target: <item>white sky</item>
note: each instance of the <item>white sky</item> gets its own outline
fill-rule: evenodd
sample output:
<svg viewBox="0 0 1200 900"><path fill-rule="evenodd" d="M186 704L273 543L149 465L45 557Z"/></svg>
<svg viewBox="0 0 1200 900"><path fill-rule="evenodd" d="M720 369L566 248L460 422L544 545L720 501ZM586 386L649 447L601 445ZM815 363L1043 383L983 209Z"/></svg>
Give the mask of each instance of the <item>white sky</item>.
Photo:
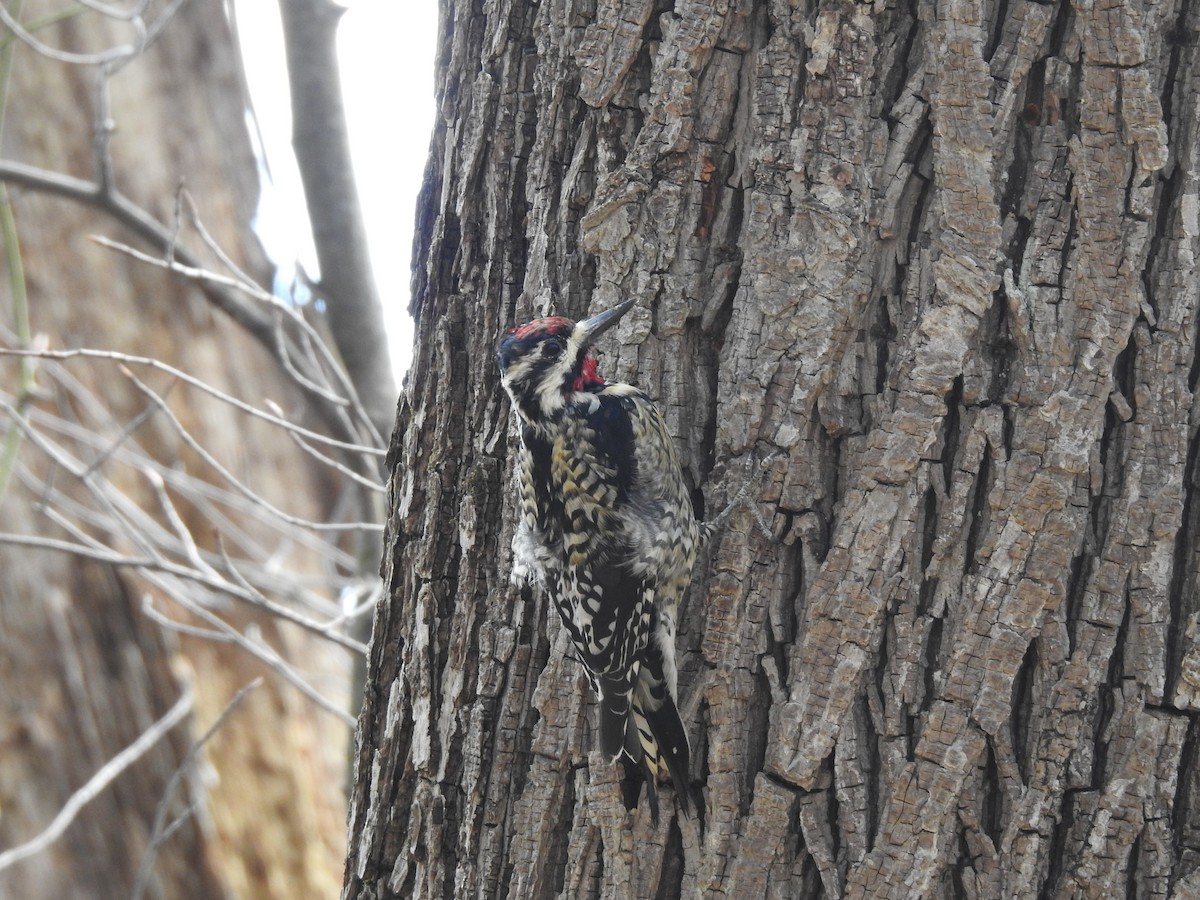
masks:
<svg viewBox="0 0 1200 900"><path fill-rule="evenodd" d="M423 175L434 116L433 73L437 18L437 0L352 0L339 26L339 57L355 173L390 342L398 385L411 356L412 324L408 315L410 258L416 199ZM299 259L309 273L317 274L302 192L291 149L291 121L285 59L276 0L236 0L236 15L251 92L274 187L268 191L260 208L258 230L273 260L286 271L291 260Z"/></svg>

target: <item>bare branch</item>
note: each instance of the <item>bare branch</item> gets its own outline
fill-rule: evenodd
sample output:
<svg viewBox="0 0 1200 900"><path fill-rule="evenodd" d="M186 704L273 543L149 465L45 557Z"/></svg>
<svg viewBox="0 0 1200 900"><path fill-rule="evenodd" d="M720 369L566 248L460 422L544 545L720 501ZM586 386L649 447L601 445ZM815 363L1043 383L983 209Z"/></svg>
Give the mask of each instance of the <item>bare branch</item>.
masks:
<svg viewBox="0 0 1200 900"><path fill-rule="evenodd" d="M219 730L248 694L262 685L262 678L255 678L236 692L215 719L213 723L193 745L170 777L163 791L163 796L158 805L146 852L140 865L131 896L137 900L143 895L153 869L153 865L158 850L170 836L186 819L193 808L190 804L184 814L178 817L168 826L166 822L167 810L183 776L195 765L196 758L207 743Z"/></svg>
<svg viewBox="0 0 1200 900"><path fill-rule="evenodd" d="M309 379L299 372L292 363L291 355L286 345L286 333L283 326L283 315L281 310L277 307L275 311L276 337L276 349L277 357L291 378L308 390L321 396L329 402L342 406L349 406L349 401L328 388Z"/></svg>
<svg viewBox="0 0 1200 900"><path fill-rule="evenodd" d="M144 14L149 5L148 0L143 0L127 11L93 0L76 0L80 5L111 19L127 22L134 32L134 39L131 44L119 45L97 54L78 54L52 47L40 41L17 21L4 5L0 5L0 21L10 29L16 38L40 55L53 60L74 65L113 65L114 71L138 56L159 37L187 0L176 0L148 27L145 22Z"/></svg>
<svg viewBox="0 0 1200 900"><path fill-rule="evenodd" d="M220 643L233 643L232 639L228 635L218 631L185 624L172 619L157 609L153 604L151 597L148 593L143 596L142 611L145 615L165 630Z"/></svg>
<svg viewBox="0 0 1200 900"><path fill-rule="evenodd" d="M83 348L63 350L0 348L0 356L33 357L58 360L67 360L79 357L111 360L132 365L142 365L174 376L194 387L250 415L316 442L347 451L383 458L387 451L380 446L374 447L339 440L298 426L279 415L267 413L236 398L179 369L153 358L133 355L112 351Z"/></svg>
<svg viewBox="0 0 1200 900"><path fill-rule="evenodd" d="M152 469L144 468L143 473L158 498L160 507L183 547L187 558L197 570L213 577L220 577L216 570L204 561L190 531L186 526L166 491L163 479ZM224 550L222 545L222 555Z"/></svg>
<svg viewBox="0 0 1200 900"><path fill-rule="evenodd" d="M253 656L323 709L333 715L352 728L357 724L354 717L327 699L314 688L270 646L260 636L256 639L245 634L209 610L185 597L175 596L174 600L186 610L214 627L219 634ZM150 580L166 590L170 587L151 577Z"/></svg>
<svg viewBox="0 0 1200 900"><path fill-rule="evenodd" d="M82 474L85 478L93 472L99 470L144 423L153 416L158 407L151 404L133 417L121 430L120 434L102 451L89 464ZM168 391L172 388L177 381L168 386Z"/></svg>
<svg viewBox="0 0 1200 900"><path fill-rule="evenodd" d="M130 9L126 10L100 2L100 0L75 0L81 5L108 18L123 21L136 22L142 19L150 0L141 0ZM144 22L140 26L144 28Z"/></svg>
<svg viewBox="0 0 1200 900"><path fill-rule="evenodd" d="M98 185L75 177L27 165L14 161L0 159L0 180L13 184L60 196L90 205L100 205L101 190Z"/></svg>
<svg viewBox="0 0 1200 900"><path fill-rule="evenodd" d="M238 544L263 563L249 565L260 581L269 582L274 590L287 593L317 609L328 604L300 589L302 578L292 572L283 581L265 568L270 554L215 505L214 501L242 513L260 516L259 520L270 524L285 538L320 554L333 566L348 567L353 565L354 557L306 529L261 517L262 510L236 495L166 466L130 453L125 462L151 468L176 490L184 492L199 511L203 512L216 529L236 538ZM103 502L104 507L117 506L120 510L120 517L106 516L98 510L79 503L68 494L55 491L51 485L44 484L23 468L20 476L31 492L42 494L39 508L51 515L50 504L98 530L117 533L128 527L134 528L153 545L175 553L182 550L153 518L106 480L94 480L91 472L85 472L81 478L93 495L102 494L109 498ZM337 578L322 578L320 584L336 588ZM61 457L52 457L59 468Z"/></svg>
<svg viewBox="0 0 1200 900"><path fill-rule="evenodd" d="M82 809L95 798L118 776L148 752L192 711L195 696L189 687L167 713L127 747L108 762L82 787L70 797L48 827L35 838L23 844L0 853L0 872L18 862L43 851L60 838Z"/></svg>
<svg viewBox="0 0 1200 900"><path fill-rule="evenodd" d="M266 598L257 591L248 591L218 576L214 577L155 556L132 557L104 548L46 537L0 531L0 543L63 552L116 566L138 569L144 573L159 572L199 584L212 590L249 603L357 653L365 654L367 649L365 645Z"/></svg>
<svg viewBox="0 0 1200 900"><path fill-rule="evenodd" d="M166 258L151 255L138 250L128 245L101 235L90 235L89 238L95 243L128 256L146 264L172 272L197 282L203 282L240 291L255 300L270 304L275 298L256 284L236 278L219 274L207 269L183 264L174 258L175 248L175 239L174 234Z"/></svg>
<svg viewBox="0 0 1200 900"><path fill-rule="evenodd" d="M21 434L27 434L32 444L53 460L52 474L62 468L81 480L98 503L98 509L79 504L70 494L56 492L50 483L43 483L21 466L16 471L32 493L43 495L39 508L84 543L88 542L69 522L60 520L51 503L97 530L126 535L146 556L157 556L156 547L172 553L186 552L186 548L100 473L95 462L87 465L33 427L35 422L78 442L81 446L98 448L100 456L111 451L103 439L104 428L68 422L33 406L26 415L16 419ZM221 511L226 507L259 519L296 543L316 551L336 567L354 567L354 558L330 542L320 539L309 529L283 522L236 494L149 459L131 442L128 449L117 449L115 459L138 470L151 469L205 513L215 530L236 536L240 546L247 547L253 560L247 566L260 583L319 610L336 604L303 590L301 578L268 569L270 554ZM63 385L77 394L76 400L84 408L91 408L93 398L81 385L72 386L67 372L56 367L46 369L48 376L65 379ZM320 582L337 590L338 576L331 574ZM0 393L0 410L16 410ZM99 409L100 423L105 421L106 411Z"/></svg>
<svg viewBox="0 0 1200 900"><path fill-rule="evenodd" d="M254 279L239 267L212 236L205 226L190 192L185 188L181 187L179 194L181 206L179 215L182 215L182 205L188 209L190 221L204 244L225 267L243 284L259 288ZM278 300L271 295L267 295L271 300Z"/></svg>
<svg viewBox="0 0 1200 900"><path fill-rule="evenodd" d="M245 292L245 286L236 281L206 272L195 257L175 243L171 229L132 202L111 185L90 182L9 160L0 160L0 180L60 196L101 209L155 247L173 254L167 262L159 261L163 267L193 276L196 284L212 304L230 316L278 360L274 318L265 311L272 303L249 301L239 295ZM320 414L334 431L355 443L361 443L359 431L346 421L339 407L318 394L306 391ZM305 366L316 366L305 355L290 352L291 360L304 359ZM313 381L313 373L305 373L308 379Z"/></svg>
<svg viewBox="0 0 1200 900"><path fill-rule="evenodd" d="M353 384L324 341L309 322L295 309L247 278L218 248L214 253L235 272L236 277L225 276L207 269L183 265L176 260L170 251L165 258L155 257L103 236L91 235L94 242L146 263L202 283L208 283L237 290L271 307L274 312L274 351L276 359L299 386L335 407L350 407L375 445L383 447L383 439L361 403ZM290 338L282 327L282 318L286 318L300 329L304 342L301 357L313 366L313 377L302 373L292 360L297 350L287 346ZM327 372L337 383L337 391L317 382L315 376L320 373L322 382L328 383ZM351 422L343 420L345 427L352 432L359 430ZM207 246L214 247L206 232L202 232ZM200 229L198 217L193 211L193 220Z"/></svg>
<svg viewBox="0 0 1200 900"><path fill-rule="evenodd" d="M369 490L386 495L387 488L377 482L365 478L332 458L321 453L298 435L294 434L289 435L295 444L306 453L323 464L333 468L341 474ZM268 401L268 406L272 407L277 413L283 413L276 405Z"/></svg>
<svg viewBox="0 0 1200 900"><path fill-rule="evenodd" d="M5 5L0 4L0 22L7 26L15 36L38 54L56 61L76 65L102 65L119 59L135 57L144 47L140 44L129 44L116 46L97 54L83 54L60 50L43 43L12 17Z"/></svg>
<svg viewBox="0 0 1200 900"><path fill-rule="evenodd" d="M171 423L184 442L225 480L247 499L265 508L274 516L286 522L321 531L383 531L382 524L369 522L323 523L293 516L279 509L238 479L192 436L158 394L126 368L124 372L138 390L155 403Z"/></svg>
<svg viewBox="0 0 1200 900"><path fill-rule="evenodd" d="M374 609L383 595L383 581L377 578L372 580L362 579L358 585L353 586L350 590L356 597L361 598L342 615L330 622L331 625L345 621L351 621L366 612Z"/></svg>
<svg viewBox="0 0 1200 900"><path fill-rule="evenodd" d="M351 406L367 431L374 446L385 446L386 444L375 424L363 405L352 380L344 368L334 356L328 344L316 330L310 322L293 307L280 303L281 310L296 324L304 338L308 356L318 358L337 382L343 396L349 398ZM273 298L278 303L278 298Z"/></svg>
<svg viewBox="0 0 1200 900"><path fill-rule="evenodd" d="M153 44L175 17L188 0L174 0L146 30L144 46L147 47ZM149 3L140 4L143 11Z"/></svg>

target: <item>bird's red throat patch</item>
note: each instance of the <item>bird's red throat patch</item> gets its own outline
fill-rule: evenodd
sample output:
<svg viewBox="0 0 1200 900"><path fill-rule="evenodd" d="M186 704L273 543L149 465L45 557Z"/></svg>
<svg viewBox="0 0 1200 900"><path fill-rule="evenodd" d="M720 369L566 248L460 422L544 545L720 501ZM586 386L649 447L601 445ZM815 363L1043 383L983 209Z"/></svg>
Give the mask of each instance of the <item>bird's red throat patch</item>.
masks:
<svg viewBox="0 0 1200 900"><path fill-rule="evenodd" d="M606 384L605 380L597 373L598 361L594 353L588 352L582 364L580 375L576 378L572 385L573 390L577 391L584 390L589 387Z"/></svg>

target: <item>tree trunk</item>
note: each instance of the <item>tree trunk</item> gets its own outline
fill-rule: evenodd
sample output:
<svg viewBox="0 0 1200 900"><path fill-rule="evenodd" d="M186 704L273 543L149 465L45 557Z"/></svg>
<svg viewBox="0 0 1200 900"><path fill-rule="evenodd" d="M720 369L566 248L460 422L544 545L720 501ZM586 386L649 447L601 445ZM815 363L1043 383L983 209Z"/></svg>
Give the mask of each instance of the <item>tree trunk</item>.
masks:
<svg viewBox="0 0 1200 900"><path fill-rule="evenodd" d="M337 28L345 8L329 0L281 0L279 5L286 46L292 108L300 112L293 116L293 146L302 180L320 268L319 291L326 304L328 327L373 426L385 438L395 412L395 389L380 298L374 280L352 163L340 80L336 44ZM377 551L370 553L372 571L378 561Z"/></svg>
<svg viewBox="0 0 1200 900"><path fill-rule="evenodd" d="M440 114L420 218L423 244L415 278L418 343L393 446L393 504L383 563L390 597L377 611L351 815L345 896L870 897L1194 896L1200 889L1200 598L1200 476L1194 418L1200 225L1197 11L1193 4L981 2L889 4L618 0L489 4L443 3ZM767 540L739 513L698 565L678 637L682 702L703 809L696 819L624 811L615 768L590 751L593 698L540 589L510 585L514 438L493 352L504 327L547 311L579 318L630 297L641 301L605 342L604 375L635 382L662 403L702 514L712 516L740 484L745 461L780 448L757 492L777 539Z"/></svg>

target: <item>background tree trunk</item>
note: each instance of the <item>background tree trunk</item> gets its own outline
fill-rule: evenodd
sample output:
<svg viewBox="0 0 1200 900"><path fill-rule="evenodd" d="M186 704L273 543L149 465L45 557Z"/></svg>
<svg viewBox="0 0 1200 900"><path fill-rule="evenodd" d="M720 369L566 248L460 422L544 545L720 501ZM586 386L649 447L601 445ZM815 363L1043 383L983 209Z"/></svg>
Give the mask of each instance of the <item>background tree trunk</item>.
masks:
<svg viewBox="0 0 1200 900"><path fill-rule="evenodd" d="M146 897L326 897L336 892L344 853L345 726L269 675L266 668L231 644L164 631L142 612L145 597L172 618L188 617L129 569L26 548L0 545L0 853L37 835L91 776L192 688L197 696L191 726L178 728L88 806L53 847L0 872L0 897L130 898L146 858L151 857ZM53 348L96 347L159 358L259 406L268 397L302 420L306 402L272 357L236 323L214 309L191 283L89 241L95 233L162 255L110 217L76 202L19 186L9 186L29 296L32 330ZM113 173L120 190L163 222L172 223L178 186L188 185L207 230L243 270L270 285L270 268L249 228L259 190L248 133L240 60L222 3L190 2L153 45L111 78ZM18 43L8 91L3 157L94 181L95 69L50 61ZM138 446L165 466L199 474L206 468L163 420L136 390L114 362L66 362L67 377L49 377L53 363L38 363L38 387L27 413L63 422L68 444L72 426L85 437L71 448ZM333 480L281 432L177 385L171 405L205 447L268 499L298 516L324 520L337 500ZM324 673L323 688L345 701L349 663L343 652L268 616L213 596L213 607L243 631L257 632L307 673ZM87 507L90 497L25 443L18 469L0 502L0 531L67 537L47 516L40 479ZM61 4L27 2L21 20L42 23L37 38L71 52L97 52L133 40L134 30L78 8L63 18ZM315 578L319 561L252 516L225 509L227 544L260 546L285 571ZM238 689L264 673L269 678L231 714L170 799L165 790L194 742ZM98 471L109 474L136 507L158 509L148 480L96 454ZM154 854L149 844L158 806L165 801L169 824L179 815L181 824ZM9 270L0 256L0 300L7 347L14 315ZM177 499L202 548L214 551L212 528ZM2 392L16 391L18 363L0 359ZM126 536L89 527L89 533L135 553ZM171 378L137 370L155 390L171 391ZM151 3L146 15L155 20L165 4ZM200 243L186 227L180 245ZM6 439L15 425L6 417L0 429Z"/></svg>
<svg viewBox="0 0 1200 900"><path fill-rule="evenodd" d="M375 283L351 157L337 57L337 27L346 8L330 0L280 0L280 14L286 46L292 108L301 112L293 117L293 146L301 175L321 273L319 289L327 308L327 324L345 363L347 372L374 427L385 439L394 416L396 393L381 305ZM368 554L372 571L378 561L377 543Z"/></svg>
<svg viewBox="0 0 1200 900"><path fill-rule="evenodd" d="M393 444L393 508L383 562L390 598L378 608L352 804L345 896L870 897L1193 896L1200 888L1200 599L1200 482L1195 421L1199 228L1197 10L1193 3L950 2L789 4L756 0L603 0L597 3L446 0L441 23L439 117L423 203L415 300L418 342ZM510 586L514 437L495 369L494 345L505 326L548 311L579 318L632 296L641 301L604 343L603 373L637 383L662 403L704 515L720 510L753 453L780 447L759 492L780 541L766 541L741 513L701 562L682 616L680 686L704 808L698 820L624 813L614 768L591 753L591 696L539 589Z"/></svg>

